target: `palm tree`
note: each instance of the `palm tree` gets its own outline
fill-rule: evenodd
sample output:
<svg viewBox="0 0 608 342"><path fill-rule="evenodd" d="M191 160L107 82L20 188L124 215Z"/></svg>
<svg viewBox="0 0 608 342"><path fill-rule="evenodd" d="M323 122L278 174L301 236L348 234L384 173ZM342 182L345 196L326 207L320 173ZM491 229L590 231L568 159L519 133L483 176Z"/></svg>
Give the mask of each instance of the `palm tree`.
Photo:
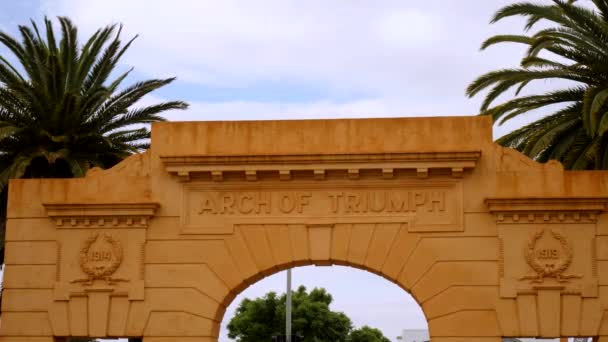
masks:
<svg viewBox="0 0 608 342"><path fill-rule="evenodd" d="M483 74L467 87L467 96L472 97L484 90L488 90L481 107L481 115L489 115L501 124L513 118L550 106L556 105L557 109L544 117L510 133L497 140L500 144L517 149L537 161L544 162L553 159L561 161L567 169L608 169L608 0L592 0L586 7L574 1L551 0L546 3L521 2L505 6L496 12L491 22L497 22L507 17L520 16L527 18L526 32L534 29L535 33L520 35L497 35L486 40L482 45L482 50L499 43L517 43L527 46L527 52L521 60L519 68L498 70ZM567 86L545 93L523 96L519 93L534 80L564 80ZM499 104L494 104L497 98L515 88L515 98ZM538 23L548 24L536 30Z"/></svg>
<svg viewBox="0 0 608 342"><path fill-rule="evenodd" d="M163 111L187 108L187 104L180 101L171 101L148 106L134 107L142 97L172 82L175 78L146 80L125 87L121 85L133 69L114 75L119 61L136 37L123 44L120 39L121 27L112 25L99 29L81 46L78 41L77 29L68 18L59 17L61 36L57 38L51 20L44 18L45 32L41 32L35 22L31 22L31 27L19 26L21 42L4 32L0 32L0 41L12 54L11 58L0 55L0 190L4 197L4 202L0 204L0 210L4 211L6 207L6 186L9 178L74 177L84 176L90 167L111 167L127 156L149 147L150 132L146 124L165 120L160 115ZM0 255L3 261L3 250Z"/></svg>

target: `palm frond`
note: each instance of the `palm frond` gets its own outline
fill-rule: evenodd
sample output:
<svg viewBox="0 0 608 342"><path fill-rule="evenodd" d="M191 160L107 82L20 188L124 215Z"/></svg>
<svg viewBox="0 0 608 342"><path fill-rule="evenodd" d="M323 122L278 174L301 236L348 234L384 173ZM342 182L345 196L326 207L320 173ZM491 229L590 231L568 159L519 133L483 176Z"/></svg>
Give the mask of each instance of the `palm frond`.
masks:
<svg viewBox="0 0 608 342"><path fill-rule="evenodd" d="M517 35L504 34L491 37L482 43L481 49L504 43L515 43L525 45L528 49L520 62L521 68L495 70L482 75L469 84L465 93L470 97L485 93L480 109L482 115L490 115L498 124L554 105L563 106L543 118L512 132L497 140L501 144L514 148L541 162L553 159L560 160L566 168L606 168L608 164L608 0L592 0L593 9L572 0L554 0L548 4L521 2L505 6L497 11L492 19L492 23L511 17L522 17L527 20L524 29L528 31L536 31L529 34ZM519 93L531 83L551 80L567 81L565 88L523 96ZM495 104L499 98L510 93L514 89L514 97ZM543 21L543 28L536 29L536 25Z"/></svg>

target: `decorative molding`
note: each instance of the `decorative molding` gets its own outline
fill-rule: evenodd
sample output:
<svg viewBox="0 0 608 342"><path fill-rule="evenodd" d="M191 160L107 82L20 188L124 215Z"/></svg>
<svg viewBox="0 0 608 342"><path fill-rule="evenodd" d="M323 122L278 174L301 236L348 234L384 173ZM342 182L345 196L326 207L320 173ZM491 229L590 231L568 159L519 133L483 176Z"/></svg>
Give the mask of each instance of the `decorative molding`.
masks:
<svg viewBox="0 0 608 342"><path fill-rule="evenodd" d="M537 251L537 245L538 241L545 233L546 229L541 229L532 235L529 241L524 248L524 257L527 263L535 273L534 275L527 275L519 278L519 280L530 280L531 283L543 283L546 278L553 278L562 283L568 282L572 279L579 279L583 276L577 275L565 274L572 262L574 252L571 245L564 236L550 229L551 237L560 243L561 251L557 249L546 249Z"/></svg>
<svg viewBox="0 0 608 342"><path fill-rule="evenodd" d="M394 176L394 169L392 168L386 168L382 169L382 175L384 179L392 179Z"/></svg>
<svg viewBox="0 0 608 342"><path fill-rule="evenodd" d="M525 198L487 198L485 202L488 205L490 212L504 212L527 211L597 211L595 212L605 211L608 206L608 197L529 197Z"/></svg>
<svg viewBox="0 0 608 342"><path fill-rule="evenodd" d="M56 241L57 248L56 255L57 259L56 266L56 271L55 280L58 281L60 280L61 272L62 259L61 255L62 244L58 241Z"/></svg>
<svg viewBox="0 0 608 342"><path fill-rule="evenodd" d="M597 278L598 276L598 266L597 245L597 237L596 239L595 237L591 239L591 243L592 265L592 276Z"/></svg>
<svg viewBox="0 0 608 342"><path fill-rule="evenodd" d="M504 260L504 240L501 238L498 239L499 243L499 275L500 277L504 277L505 273Z"/></svg>
<svg viewBox="0 0 608 342"><path fill-rule="evenodd" d="M140 268L139 270L140 276L140 280L142 280L143 281L145 277L145 250L146 244L144 241L142 244L141 242L140 253L140 265L139 263Z"/></svg>
<svg viewBox="0 0 608 342"><path fill-rule="evenodd" d="M68 203L44 203L48 216L53 219L58 228L147 228L150 220L154 215L160 204L151 202L145 203L107 203L102 204Z"/></svg>
<svg viewBox="0 0 608 342"><path fill-rule="evenodd" d="M489 198L485 201L491 213L495 214L497 223L510 224L541 223L593 223L597 222L597 216L608 208L608 197L571 198L557 197L537 197L535 198Z"/></svg>
<svg viewBox="0 0 608 342"><path fill-rule="evenodd" d="M560 291L560 293L569 294L569 295L574 294L580 294L580 292L575 290L567 290L565 286L561 285L534 285L536 286L532 286L530 289L522 290L518 291L517 294L524 295L537 295L539 290L540 291Z"/></svg>
<svg viewBox="0 0 608 342"><path fill-rule="evenodd" d="M480 150L464 152L434 152L400 153L356 154L313 155L231 156L160 156L166 171L185 182L190 181L195 173L199 178L218 182L227 180L226 174L230 173L233 179L252 181L258 181L262 172L266 179L279 179L285 181L300 177L321 180L327 179L328 172L341 171L345 178L358 179L362 171L376 171L380 179L392 179L398 171L412 170L417 177L424 178L431 176L433 171L445 170L448 175L457 178L462 178L466 170L474 169L481 154Z"/></svg>
<svg viewBox="0 0 608 342"><path fill-rule="evenodd" d="M565 295L574 296L582 296L584 295L582 291L581 290L577 290L567 289L565 290L563 290L559 293L563 296Z"/></svg>
<svg viewBox="0 0 608 342"><path fill-rule="evenodd" d="M95 280L104 280L109 285L119 282L128 282L128 279L116 278L111 277L116 271L122 263L124 251L121 242L109 235L104 234L100 241L100 234L94 234L85 240L79 254L79 264L81 269L87 276L87 278L73 280L69 283L81 283L86 286L92 285ZM92 246L95 242L106 244L109 248L102 250L95 250L91 251Z"/></svg>
<svg viewBox="0 0 608 342"><path fill-rule="evenodd" d="M556 213L550 212L545 212L538 214L522 212L518 213L500 213L496 215L497 223L504 224L515 224L538 223L595 223L597 220L597 213L565 212Z"/></svg>

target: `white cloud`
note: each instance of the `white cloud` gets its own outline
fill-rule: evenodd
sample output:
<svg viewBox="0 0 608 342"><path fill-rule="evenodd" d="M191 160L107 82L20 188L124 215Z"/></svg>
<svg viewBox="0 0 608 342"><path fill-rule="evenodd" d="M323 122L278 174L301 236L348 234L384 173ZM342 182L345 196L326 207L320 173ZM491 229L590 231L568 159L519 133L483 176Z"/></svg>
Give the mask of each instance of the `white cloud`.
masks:
<svg viewBox="0 0 608 342"><path fill-rule="evenodd" d="M377 28L380 41L385 43L387 47L402 50L411 49L412 45L417 46L426 46L431 45L437 41L442 30L441 20L435 14L422 11L408 10L398 10L385 13L377 20Z"/></svg>
<svg viewBox="0 0 608 342"><path fill-rule="evenodd" d="M455 115L472 115L477 114L481 97L470 100L463 95L466 85L483 72L517 63L523 52L520 46L494 47L482 53L477 52L481 42L490 35L498 33L516 33L521 31L521 21L507 20L496 25L487 25L491 14L511 0L452 0L417 2L390 0L376 1L272 0L246 1L176 0L169 2L162 0L43 0L43 10L52 15L61 14L71 16L86 35L111 22L124 22L126 35L142 34L124 58L147 76L159 77L177 75L180 82L190 83L194 91L197 85L228 87L254 87L257 83L270 81L274 84L312 84L328 92L323 99L302 103L244 101L237 97L218 103L193 102L191 110L171 118L184 120L247 119L277 119L388 116ZM335 94L363 94L360 98L337 103ZM500 135L513 125L496 129Z"/></svg>
<svg viewBox="0 0 608 342"><path fill-rule="evenodd" d="M70 15L86 33L111 22L124 22L126 34L140 33L141 37L126 57L127 62L148 74L158 76L177 74L181 80L210 85L245 86L261 81L279 81L314 82L337 91L358 91L380 96L397 96L434 91L438 101L444 96L458 94L460 102L465 103L464 88L475 76L500 62L514 62L513 54L520 50L511 49L489 52L486 57L477 53L480 42L494 30L487 23L491 13L508 0L476 1L470 0L413 2L399 1L325 1L321 0L299 1L268 0L252 1L226 0L222 1L106 0L46 0L44 8L50 13ZM511 24L504 29L520 28Z"/></svg>

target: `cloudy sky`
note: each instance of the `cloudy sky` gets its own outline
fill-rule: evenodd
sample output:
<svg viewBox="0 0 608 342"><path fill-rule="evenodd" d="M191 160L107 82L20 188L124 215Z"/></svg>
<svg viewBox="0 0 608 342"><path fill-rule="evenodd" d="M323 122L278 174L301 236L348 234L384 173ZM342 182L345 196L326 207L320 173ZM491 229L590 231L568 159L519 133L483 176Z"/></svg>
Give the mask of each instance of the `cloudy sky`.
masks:
<svg viewBox="0 0 608 342"><path fill-rule="evenodd" d="M215 120L468 115L477 114L480 98L469 99L464 96L465 86L481 73L500 67L515 66L523 51L517 46L496 47L480 54L479 44L492 34L521 32L521 22L509 19L496 25L488 25L491 14L510 0L439 0L429 1L347 0L170 0L0 0L0 29L14 33L17 25L26 23L29 18L39 20L44 16L68 15L80 27L82 38L100 27L112 23L123 23L125 36L140 35L125 57L121 68L136 67L130 81L154 77L177 76L178 81L145 100L180 99L192 104L188 111L168 114L171 120ZM326 287L335 297L334 309L345 311L358 326L365 324L380 327L392 340L404 328L425 327L424 317L417 305L409 296L387 281L365 272L346 268L320 268L308 267L294 272L294 283ZM285 274L281 273L261 281L244 292L241 296L258 296L270 290L283 291ZM503 134L506 128L495 128L495 136ZM229 318L240 297L233 304L225 320Z"/></svg>

